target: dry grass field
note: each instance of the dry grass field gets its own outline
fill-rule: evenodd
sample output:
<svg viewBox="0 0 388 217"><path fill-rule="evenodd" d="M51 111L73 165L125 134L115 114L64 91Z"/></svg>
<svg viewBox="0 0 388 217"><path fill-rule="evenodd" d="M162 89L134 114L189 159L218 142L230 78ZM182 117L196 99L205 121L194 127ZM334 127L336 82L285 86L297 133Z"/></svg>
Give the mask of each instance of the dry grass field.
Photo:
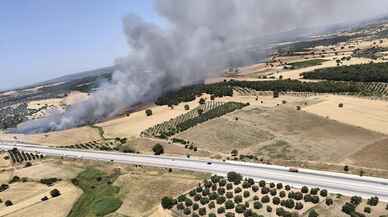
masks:
<svg viewBox="0 0 388 217"><path fill-rule="evenodd" d="M159 207L161 198L164 196L176 196L183 192L185 192L194 187L202 180L208 177L206 174L178 171L174 171L173 173L169 173L165 170L148 168L146 169L138 169L123 175L117 179L115 184L121 187L120 193L123 199L123 203L120 209L115 212L129 217L148 216L154 213L160 213Z"/></svg>
<svg viewBox="0 0 388 217"><path fill-rule="evenodd" d="M200 125L180 134L179 137L194 142L199 148L207 150L229 153L233 149L238 149L241 154L254 154L267 159L300 160L313 160L327 162L340 162L352 154L371 144L387 138L385 135L375 132L342 123L302 111L297 111L295 107L287 104L276 107L257 107L251 106L244 109L227 115Z"/></svg>
<svg viewBox="0 0 388 217"><path fill-rule="evenodd" d="M320 97L321 102L310 106L305 107L304 110L308 112L344 123L360 127L381 133L388 134L388 102L384 101L363 99L362 98L342 96L334 96L330 95ZM344 107L339 109L339 103L343 103Z"/></svg>

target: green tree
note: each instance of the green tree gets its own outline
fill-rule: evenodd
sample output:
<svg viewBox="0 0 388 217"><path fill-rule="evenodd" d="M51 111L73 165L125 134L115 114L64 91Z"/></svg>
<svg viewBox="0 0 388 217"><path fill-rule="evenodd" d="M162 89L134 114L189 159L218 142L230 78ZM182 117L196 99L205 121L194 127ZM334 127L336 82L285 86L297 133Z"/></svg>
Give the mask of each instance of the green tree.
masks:
<svg viewBox="0 0 388 217"><path fill-rule="evenodd" d="M162 198L161 203L162 207L165 209L171 209L174 205L174 199L170 197L165 196L165 197Z"/></svg>
<svg viewBox="0 0 388 217"><path fill-rule="evenodd" d="M155 144L152 149L155 155L160 155L164 153L164 149L162 145L158 143L159 144Z"/></svg>

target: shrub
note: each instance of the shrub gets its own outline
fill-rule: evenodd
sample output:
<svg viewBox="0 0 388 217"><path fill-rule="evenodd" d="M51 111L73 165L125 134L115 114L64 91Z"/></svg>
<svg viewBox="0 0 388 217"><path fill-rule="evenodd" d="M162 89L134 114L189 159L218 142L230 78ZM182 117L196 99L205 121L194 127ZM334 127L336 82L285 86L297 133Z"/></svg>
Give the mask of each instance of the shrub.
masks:
<svg viewBox="0 0 388 217"><path fill-rule="evenodd" d="M281 191L279 194L280 197L283 198L286 196L286 192L285 191Z"/></svg>
<svg viewBox="0 0 388 217"><path fill-rule="evenodd" d="M225 217L235 217L235 214L231 212L229 212L225 214Z"/></svg>
<svg viewBox="0 0 388 217"><path fill-rule="evenodd" d="M217 217L216 214L212 213L210 213L209 212L208 217Z"/></svg>
<svg viewBox="0 0 388 217"><path fill-rule="evenodd" d="M239 193L243 190L239 187L236 187L234 190L235 193Z"/></svg>
<svg viewBox="0 0 388 217"><path fill-rule="evenodd" d="M307 186L303 186L301 190L301 192L305 194L309 192L309 188Z"/></svg>
<svg viewBox="0 0 388 217"><path fill-rule="evenodd" d="M304 207L303 204L301 202L297 202L295 205L295 209L298 210L304 209L302 208Z"/></svg>
<svg viewBox="0 0 388 217"><path fill-rule="evenodd" d="M308 217L317 217L320 215L315 211L317 210L313 209L311 211L310 209L310 213L309 211Z"/></svg>
<svg viewBox="0 0 388 217"><path fill-rule="evenodd" d="M274 188L275 187L275 183L271 183L269 184L270 188Z"/></svg>
<svg viewBox="0 0 388 217"><path fill-rule="evenodd" d="M231 183L227 183L226 185L226 189L229 190L233 189L233 184Z"/></svg>
<svg viewBox="0 0 388 217"><path fill-rule="evenodd" d="M272 199L272 203L276 205L279 205L280 203L280 198L279 197L275 197Z"/></svg>
<svg viewBox="0 0 388 217"><path fill-rule="evenodd" d="M214 209L215 208L215 204L214 201L211 201L208 205L209 209Z"/></svg>
<svg viewBox="0 0 388 217"><path fill-rule="evenodd" d="M237 203L241 203L243 199L241 195L236 195L234 198L234 202Z"/></svg>
<svg viewBox="0 0 388 217"><path fill-rule="evenodd" d="M187 198L186 197L185 202L186 207L189 207L193 205L193 201L191 199Z"/></svg>
<svg viewBox="0 0 388 217"><path fill-rule="evenodd" d="M225 208L224 207L220 207L217 209L217 213L220 214L225 213Z"/></svg>
<svg viewBox="0 0 388 217"><path fill-rule="evenodd" d="M47 195L46 197L45 195L42 199L41 197L41 201L47 201L48 199Z"/></svg>
<svg viewBox="0 0 388 217"><path fill-rule="evenodd" d="M225 188L218 188L218 191L217 189L218 194L222 195L225 194Z"/></svg>
<svg viewBox="0 0 388 217"><path fill-rule="evenodd" d="M367 204L371 206L377 206L379 202L379 198L377 197L370 197L372 198L368 199Z"/></svg>
<svg viewBox="0 0 388 217"><path fill-rule="evenodd" d="M238 213L243 213L245 210L245 206L244 206L240 204L239 204L235 207L235 211Z"/></svg>
<svg viewBox="0 0 388 217"><path fill-rule="evenodd" d="M13 205L12 201L8 200L6 201L5 202L5 206L8 207Z"/></svg>
<svg viewBox="0 0 388 217"><path fill-rule="evenodd" d="M223 204L226 200L227 199L223 196L221 196L216 199L217 204Z"/></svg>
<svg viewBox="0 0 388 217"><path fill-rule="evenodd" d="M0 192L2 192L8 189L9 187L9 185L7 184L2 184L0 187Z"/></svg>
<svg viewBox="0 0 388 217"><path fill-rule="evenodd" d="M271 206L267 206L266 209L266 211L270 213L271 211L272 213L272 207Z"/></svg>
<svg viewBox="0 0 388 217"><path fill-rule="evenodd" d="M333 204L333 200L330 198L326 198L325 204L328 206L331 206Z"/></svg>
<svg viewBox="0 0 388 217"><path fill-rule="evenodd" d="M321 201L320 200L319 196L314 195L313 197L312 195L312 201L311 202L315 204L317 204Z"/></svg>
<svg viewBox="0 0 388 217"><path fill-rule="evenodd" d="M233 201L231 200L227 200L225 203L225 208L228 209L233 209L235 207Z"/></svg>
<svg viewBox="0 0 388 217"><path fill-rule="evenodd" d="M258 201L259 199L259 198L256 194L253 198L254 201Z"/></svg>
<svg viewBox="0 0 388 217"><path fill-rule="evenodd" d="M256 209L261 209L263 207L262 203L258 202L260 201L256 201L253 203L253 207Z"/></svg>
<svg viewBox="0 0 388 217"><path fill-rule="evenodd" d="M199 208L199 204L195 203L194 203L192 207L193 210L198 210Z"/></svg>
<svg viewBox="0 0 388 217"><path fill-rule="evenodd" d="M190 215L191 213L191 209L189 208L185 208L183 212L185 215Z"/></svg>
<svg viewBox="0 0 388 217"><path fill-rule="evenodd" d="M199 194L198 194L194 196L194 201L198 201L201 200L202 196Z"/></svg>
<svg viewBox="0 0 388 217"><path fill-rule="evenodd" d="M209 199L212 200L216 200L218 198L218 194L215 192L213 192L209 194Z"/></svg>
<svg viewBox="0 0 388 217"><path fill-rule="evenodd" d="M260 188L256 185L252 185L252 187L251 187L253 192L257 192L259 189Z"/></svg>
<svg viewBox="0 0 388 217"><path fill-rule="evenodd" d="M320 195L323 197L327 197L328 193L329 192L325 189L324 189L320 191Z"/></svg>
<svg viewBox="0 0 388 217"><path fill-rule="evenodd" d="M286 191L290 191L291 189L292 188L288 185L286 185L285 188Z"/></svg>
<svg viewBox="0 0 388 217"><path fill-rule="evenodd" d="M231 182L236 183L240 183L242 181L242 177L239 173L233 172L229 172L227 175L228 181Z"/></svg>
<svg viewBox="0 0 388 217"><path fill-rule="evenodd" d="M209 198L207 197L203 197L202 199L201 197L200 203L203 205L205 205L209 203Z"/></svg>
<svg viewBox="0 0 388 217"><path fill-rule="evenodd" d="M246 198L250 196L250 192L248 191L244 191L243 196Z"/></svg>
<svg viewBox="0 0 388 217"><path fill-rule="evenodd" d="M190 110L190 106L186 104L184 107L185 110Z"/></svg>
<svg viewBox="0 0 388 217"><path fill-rule="evenodd" d="M342 211L347 214L349 215L355 211L355 205L351 203L348 203L348 202L344 204L342 208Z"/></svg>
<svg viewBox="0 0 388 217"><path fill-rule="evenodd" d="M266 183L264 180L260 180L262 181L259 181L259 186L261 187L265 187Z"/></svg>
<svg viewBox="0 0 388 217"><path fill-rule="evenodd" d="M275 189L271 189L270 192L271 196L275 196L277 194L277 190Z"/></svg>
<svg viewBox="0 0 388 217"><path fill-rule="evenodd" d="M281 183L277 183L277 187L276 185L277 189L279 189L279 190L283 188L283 184Z"/></svg>
<svg viewBox="0 0 388 217"><path fill-rule="evenodd" d="M233 192L226 192L226 198L228 198L229 199L234 197Z"/></svg>
<svg viewBox="0 0 388 217"><path fill-rule="evenodd" d="M266 203L270 202L270 199L268 195L264 195L266 196L262 197L261 201L262 203Z"/></svg>
<svg viewBox="0 0 388 217"><path fill-rule="evenodd" d="M202 207L204 208L200 208L198 212L200 216L202 216L206 215L206 208Z"/></svg>
<svg viewBox="0 0 388 217"><path fill-rule="evenodd" d="M310 194L315 195L317 195L319 190L319 188L311 188L310 193Z"/></svg>
<svg viewBox="0 0 388 217"><path fill-rule="evenodd" d="M53 197L57 197L61 195L60 191L58 189L54 189L50 191L50 195Z"/></svg>
<svg viewBox="0 0 388 217"><path fill-rule="evenodd" d="M242 183L242 187L245 189L249 188L250 186L250 184L246 181L245 181Z"/></svg>
<svg viewBox="0 0 388 217"><path fill-rule="evenodd" d="M178 203L177 206L178 211L179 210L183 210L185 208L183 203Z"/></svg>
<svg viewBox="0 0 388 217"><path fill-rule="evenodd" d="M264 186L261 190L261 193L264 194L268 194L270 190L269 188L265 187Z"/></svg>
<svg viewBox="0 0 388 217"><path fill-rule="evenodd" d="M365 213L371 213L371 208L369 207L365 207L364 210Z"/></svg>
<svg viewBox="0 0 388 217"><path fill-rule="evenodd" d="M225 179L220 179L219 182L219 186L223 187L224 186L228 183L227 182Z"/></svg>
<svg viewBox="0 0 388 217"><path fill-rule="evenodd" d="M180 202L184 202L185 201L187 197L184 195L180 195L179 197L178 195L177 201Z"/></svg>
<svg viewBox="0 0 388 217"><path fill-rule="evenodd" d="M151 116L153 114L151 109L147 109L145 112L146 116Z"/></svg>
<svg viewBox="0 0 388 217"><path fill-rule="evenodd" d="M155 155L160 155L164 153L164 149L162 145L158 143L159 144L155 144L152 149Z"/></svg>

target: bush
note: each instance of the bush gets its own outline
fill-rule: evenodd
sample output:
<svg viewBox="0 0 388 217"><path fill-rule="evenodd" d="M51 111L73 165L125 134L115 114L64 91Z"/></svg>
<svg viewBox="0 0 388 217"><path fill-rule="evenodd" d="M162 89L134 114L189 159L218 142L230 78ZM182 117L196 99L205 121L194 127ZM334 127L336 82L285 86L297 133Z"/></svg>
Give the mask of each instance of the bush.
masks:
<svg viewBox="0 0 388 217"><path fill-rule="evenodd" d="M217 209L217 213L220 214L225 213L225 208L224 207L220 207Z"/></svg>
<svg viewBox="0 0 388 217"><path fill-rule="evenodd" d="M226 192L226 198L228 198L229 199L234 197L233 192Z"/></svg>
<svg viewBox="0 0 388 217"><path fill-rule="evenodd" d="M260 201L256 201L253 203L253 207L256 209L261 209L263 207L262 203L258 202Z"/></svg>
<svg viewBox="0 0 388 217"><path fill-rule="evenodd" d="M329 192L325 189L324 189L320 191L320 195L323 197L327 197L328 193Z"/></svg>
<svg viewBox="0 0 388 217"><path fill-rule="evenodd" d="M45 195L42 199L41 197L41 201L47 201L48 199L47 195L46 197Z"/></svg>
<svg viewBox="0 0 388 217"><path fill-rule="evenodd" d="M262 181L259 181L259 186L261 187L265 187L266 183L264 180L260 180Z"/></svg>
<svg viewBox="0 0 388 217"><path fill-rule="evenodd" d="M190 110L190 106L186 104L184 107L185 110Z"/></svg>
<svg viewBox="0 0 388 217"><path fill-rule="evenodd" d="M237 203L241 203L243 199L241 195L236 195L234 198L234 202Z"/></svg>
<svg viewBox="0 0 388 217"><path fill-rule="evenodd" d="M295 205L295 209L298 210L302 210L304 206L303 205L301 202L297 202Z"/></svg>
<svg viewBox="0 0 388 217"><path fill-rule="evenodd" d="M195 203L194 203L192 207L193 210L198 210L199 208L199 204Z"/></svg>
<svg viewBox="0 0 388 217"><path fill-rule="evenodd" d="M271 196L275 196L277 194L277 190L275 189L271 189L270 192Z"/></svg>
<svg viewBox="0 0 388 217"><path fill-rule="evenodd" d="M225 203L225 208L228 209L232 209L236 206L234 206L234 202L231 200L227 200Z"/></svg>
<svg viewBox="0 0 388 217"><path fill-rule="evenodd" d="M371 213L371 208L369 207L365 207L364 210L365 213Z"/></svg>
<svg viewBox="0 0 388 217"><path fill-rule="evenodd" d="M350 203L349 204L348 202L344 204L342 208L342 211L347 214L349 215L354 212L356 207L355 206L354 204Z"/></svg>
<svg viewBox="0 0 388 217"><path fill-rule="evenodd" d="M155 155L160 155L164 153L164 149L162 145L160 144L155 144L152 149Z"/></svg>
<svg viewBox="0 0 388 217"><path fill-rule="evenodd" d="M260 188L256 185L252 185L252 187L251 187L253 192L257 192L259 189Z"/></svg>
<svg viewBox="0 0 388 217"><path fill-rule="evenodd" d="M309 188L307 186L303 186L301 190L301 192L305 194L309 192Z"/></svg>
<svg viewBox="0 0 388 217"><path fill-rule="evenodd" d="M229 190L233 189L233 184L231 183L227 183L226 185L226 189Z"/></svg>
<svg viewBox="0 0 388 217"><path fill-rule="evenodd" d="M202 216L206 215L206 208L202 207L204 208L200 208L198 212L200 216Z"/></svg>
<svg viewBox="0 0 388 217"><path fill-rule="evenodd" d="M200 203L203 205L205 205L209 203L209 198L207 197L203 197L202 199L201 197Z"/></svg>
<svg viewBox="0 0 388 217"><path fill-rule="evenodd" d="M241 192L243 190L239 187L236 187L234 190L234 191L236 194Z"/></svg>
<svg viewBox="0 0 388 217"><path fill-rule="evenodd" d="M246 198L250 196L250 192L248 191L244 191L243 196Z"/></svg>
<svg viewBox="0 0 388 217"><path fill-rule="evenodd" d="M208 217L217 217L216 214L212 213L210 213L209 212Z"/></svg>
<svg viewBox="0 0 388 217"><path fill-rule="evenodd" d="M174 205L174 199L170 197L166 197L168 196L164 197L163 197L161 201L161 204L164 209L171 209Z"/></svg>
<svg viewBox="0 0 388 217"><path fill-rule="evenodd" d="M272 199L272 203L275 205L279 205L280 203L280 198L279 197L275 197Z"/></svg>
<svg viewBox="0 0 388 217"><path fill-rule="evenodd" d="M271 211L272 213L272 207L271 206L267 206L266 209L266 211L270 213Z"/></svg>
<svg viewBox="0 0 388 217"><path fill-rule="evenodd" d="M233 172L229 172L227 175L228 181L230 182L237 183L235 184L240 183L241 183L242 179L242 177L239 173Z"/></svg>
<svg viewBox="0 0 388 217"><path fill-rule="evenodd" d="M227 199L223 196L221 196L216 199L217 204L219 204L219 205L224 203L226 200Z"/></svg>
<svg viewBox="0 0 388 217"><path fill-rule="evenodd" d="M153 113L151 109L147 109L145 112L146 116L151 116Z"/></svg>
<svg viewBox="0 0 388 217"><path fill-rule="evenodd" d="M317 217L320 215L315 211L317 210L313 209L311 211L310 209L310 213L309 211L308 217Z"/></svg>
<svg viewBox="0 0 388 217"><path fill-rule="evenodd" d="M218 191L217 189L218 194L223 195L225 194L225 188L218 188Z"/></svg>
<svg viewBox="0 0 388 217"><path fill-rule="evenodd" d="M8 207L13 205L12 201L8 200L6 201L5 202L5 206Z"/></svg>
<svg viewBox="0 0 388 217"><path fill-rule="evenodd" d="M245 210L245 206L244 206L240 204L238 204L235 208L236 213L243 213Z"/></svg>
<svg viewBox="0 0 388 217"><path fill-rule="evenodd" d="M190 215L191 213L191 209L189 208L185 208L183 212L185 215Z"/></svg>
<svg viewBox="0 0 388 217"><path fill-rule="evenodd" d="M270 202L270 199L268 195L264 195L266 196L262 197L261 201L262 203L266 203Z"/></svg>
<svg viewBox="0 0 388 217"><path fill-rule="evenodd" d="M379 198L377 197L370 197L372 198L368 199L367 204L371 206L377 206L379 202Z"/></svg>
<svg viewBox="0 0 388 217"><path fill-rule="evenodd" d="M61 195L60 191L58 189L54 189L50 191L50 195L53 197L57 197Z"/></svg>
<svg viewBox="0 0 388 217"><path fill-rule="evenodd" d="M286 192L285 191L281 191L279 194L280 197L283 198L286 196Z"/></svg>
<svg viewBox="0 0 388 217"><path fill-rule="evenodd" d="M264 194L268 194L270 190L269 188L265 187L264 186L261 190L261 193Z"/></svg>
<svg viewBox="0 0 388 217"><path fill-rule="evenodd" d="M178 211L179 210L183 210L185 208L183 203L178 203L177 206Z"/></svg>
<svg viewBox="0 0 388 217"><path fill-rule="evenodd" d="M185 202L186 207L189 207L193 205L193 201L191 199L187 198L186 197Z"/></svg>
<svg viewBox="0 0 388 217"><path fill-rule="evenodd" d="M225 217L235 217L235 214L231 212L229 212L225 214Z"/></svg>
<svg viewBox="0 0 388 217"><path fill-rule="evenodd" d="M211 201L208 205L209 209L214 209L215 208L215 204L214 201Z"/></svg>
<svg viewBox="0 0 388 217"><path fill-rule="evenodd" d="M283 188L283 184L281 183L277 183L277 187L276 185L277 189L279 189L279 190Z"/></svg>
<svg viewBox="0 0 388 217"><path fill-rule="evenodd" d="M330 198L326 198L325 204L328 206L331 206L333 204L333 200Z"/></svg>

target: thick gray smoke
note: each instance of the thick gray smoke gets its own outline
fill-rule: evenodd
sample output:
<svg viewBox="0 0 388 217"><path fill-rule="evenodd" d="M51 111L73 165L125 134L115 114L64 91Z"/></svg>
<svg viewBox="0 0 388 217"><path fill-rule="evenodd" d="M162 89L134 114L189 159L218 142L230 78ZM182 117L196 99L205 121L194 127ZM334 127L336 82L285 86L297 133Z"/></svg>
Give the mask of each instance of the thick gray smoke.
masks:
<svg viewBox="0 0 388 217"><path fill-rule="evenodd" d="M259 44L264 46L269 35L299 28L322 26L330 24L356 21L379 15L388 11L388 1L381 0L237 0L156 0L155 9L160 16L163 24L161 26L151 23L145 22L142 18L132 15L125 17L123 21L124 29L129 47L129 53L127 57L116 60L116 64L119 69L114 73L111 83L102 86L87 100L73 106L66 112L52 115L43 119L25 122L19 126L16 132L31 133L65 129L98 121L112 116L140 101L156 97L166 90L202 80L210 75L216 75L225 68L234 64L241 64L255 61L257 57L247 52L234 52L245 47L254 40L261 39Z"/></svg>

